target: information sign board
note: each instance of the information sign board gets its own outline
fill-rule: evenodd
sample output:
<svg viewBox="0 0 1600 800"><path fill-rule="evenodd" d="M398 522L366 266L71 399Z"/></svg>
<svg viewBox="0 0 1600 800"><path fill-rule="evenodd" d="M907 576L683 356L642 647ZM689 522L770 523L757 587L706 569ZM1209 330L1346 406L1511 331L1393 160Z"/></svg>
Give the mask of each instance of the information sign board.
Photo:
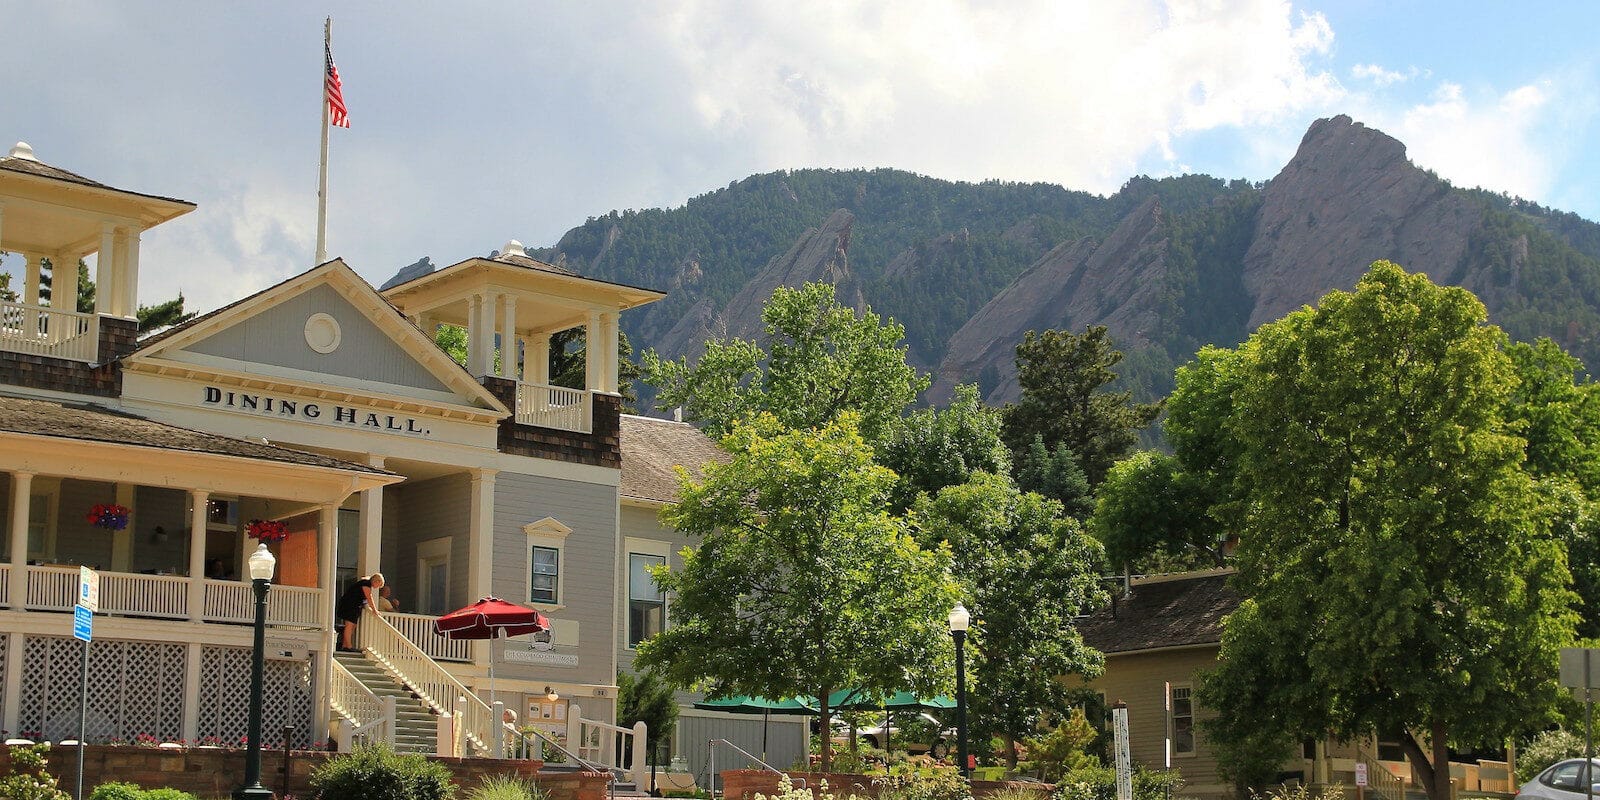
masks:
<svg viewBox="0 0 1600 800"><path fill-rule="evenodd" d="M98 604L100 577L96 571L86 566L80 566L79 576L80 580L78 594L77 605L85 607L91 612L99 612Z"/></svg>
<svg viewBox="0 0 1600 800"><path fill-rule="evenodd" d="M73 636L81 641L88 642L92 640L92 629L93 613L88 607L81 605L76 605L74 611Z"/></svg>
<svg viewBox="0 0 1600 800"><path fill-rule="evenodd" d="M1129 743L1128 715L1126 705L1119 704L1112 709L1114 732L1116 787L1118 800L1132 800L1131 763Z"/></svg>

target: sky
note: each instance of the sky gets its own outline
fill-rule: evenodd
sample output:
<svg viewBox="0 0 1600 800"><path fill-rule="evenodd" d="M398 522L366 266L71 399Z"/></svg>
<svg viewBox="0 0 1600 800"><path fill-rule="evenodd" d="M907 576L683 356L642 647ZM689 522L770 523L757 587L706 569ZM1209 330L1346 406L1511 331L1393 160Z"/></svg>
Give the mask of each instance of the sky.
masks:
<svg viewBox="0 0 1600 800"><path fill-rule="evenodd" d="M198 210L144 234L139 301L152 304L182 291L192 309L208 310L308 269L314 262L324 16L333 17L333 46L352 126L330 132L329 250L375 284L425 255L441 266L496 250L509 239L550 246L569 228L614 209L673 206L752 174L803 167L893 167L951 180L1045 181L1100 194L1115 192L1130 176L1187 173L1265 181L1283 166L1314 119L1343 113L1402 140L1414 162L1461 186L1483 186L1600 221L1600 50L1593 45L1600 3L1217 0L991 0L571 2L285 2L0 0L0 16L14 31L0 51L0 153L25 140L40 160L117 187L194 201ZM21 259L7 255L0 268L16 271Z"/></svg>

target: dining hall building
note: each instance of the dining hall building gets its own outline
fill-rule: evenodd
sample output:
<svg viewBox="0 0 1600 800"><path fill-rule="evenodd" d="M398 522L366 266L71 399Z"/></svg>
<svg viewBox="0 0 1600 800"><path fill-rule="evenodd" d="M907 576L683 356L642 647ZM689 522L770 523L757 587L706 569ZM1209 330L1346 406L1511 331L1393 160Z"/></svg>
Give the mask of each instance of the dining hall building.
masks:
<svg viewBox="0 0 1600 800"><path fill-rule="evenodd" d="M250 532L284 523L267 610L266 730L269 742L288 724L300 746L355 732L421 751L483 752L506 733L491 720L495 700L588 757L634 750L634 730L613 726L617 669L630 663L632 646L667 623L665 598L648 582L648 566L672 560L681 540L658 524L655 511L672 497L672 467L696 468L717 454L715 446L686 424L622 415L617 383L619 314L662 297L660 292L588 278L528 257L514 241L493 257L472 257L378 291L338 258L164 332L140 339L136 319L141 234L194 210L182 200L114 188L42 162L22 143L0 160L0 248L14 276L0 300L0 730L57 741L76 736L80 644L70 634L80 564L100 570L101 591L89 672L88 741L238 742L245 730L254 607L245 559L257 544ZM433 617L490 595L538 608L552 621L545 634L492 642L448 641L431 632ZM334 653L334 608L343 587L372 571L385 573L400 610L362 618L359 653ZM551 336L580 327L589 343L584 388L553 386L549 372ZM92 254L93 307L46 300L44 263L69 266ZM441 324L466 331L467 363L459 364L433 340ZM75 270L50 268L52 298L72 298Z"/></svg>

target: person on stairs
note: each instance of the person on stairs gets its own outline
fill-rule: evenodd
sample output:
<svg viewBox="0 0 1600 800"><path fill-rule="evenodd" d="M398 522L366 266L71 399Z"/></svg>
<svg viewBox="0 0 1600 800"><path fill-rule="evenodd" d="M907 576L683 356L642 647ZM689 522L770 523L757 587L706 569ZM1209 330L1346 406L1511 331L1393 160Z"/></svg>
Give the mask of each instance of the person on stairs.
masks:
<svg viewBox="0 0 1600 800"><path fill-rule="evenodd" d="M364 609L370 607L377 611L376 599L385 582L382 573L373 573L370 577L359 579L350 585L341 597L337 605L336 614L341 629L339 651L360 652L354 642L356 626L360 619Z"/></svg>

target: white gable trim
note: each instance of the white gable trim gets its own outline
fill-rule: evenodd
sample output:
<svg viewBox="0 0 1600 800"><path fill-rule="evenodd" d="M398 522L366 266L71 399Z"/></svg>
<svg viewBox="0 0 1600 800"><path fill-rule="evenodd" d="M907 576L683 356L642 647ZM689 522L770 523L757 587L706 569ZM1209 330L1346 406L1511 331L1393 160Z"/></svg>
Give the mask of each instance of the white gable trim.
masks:
<svg viewBox="0 0 1600 800"><path fill-rule="evenodd" d="M163 361L171 362L185 360L177 351L318 285L330 286L446 386L462 395L472 398L498 417L509 416L510 410L445 353L424 333L412 325L369 284L339 258L276 285L135 352L124 360L125 367L137 368Z"/></svg>

